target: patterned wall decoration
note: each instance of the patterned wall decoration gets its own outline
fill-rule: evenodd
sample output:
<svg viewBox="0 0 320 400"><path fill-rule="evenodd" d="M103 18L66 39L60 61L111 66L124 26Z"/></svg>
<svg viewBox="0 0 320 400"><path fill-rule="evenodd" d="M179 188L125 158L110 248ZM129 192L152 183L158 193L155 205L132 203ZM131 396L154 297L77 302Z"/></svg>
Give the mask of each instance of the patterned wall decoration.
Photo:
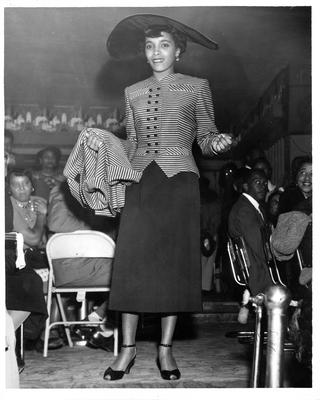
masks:
<svg viewBox="0 0 320 400"><path fill-rule="evenodd" d="M42 133L78 133L88 127L96 127L102 129L106 129L115 132L125 127L125 121L124 112L116 108L111 110L107 107L87 107L89 108L70 106L46 106L42 108L40 106L32 104L14 104L16 105L7 104L5 108L5 128L17 133L27 132Z"/></svg>

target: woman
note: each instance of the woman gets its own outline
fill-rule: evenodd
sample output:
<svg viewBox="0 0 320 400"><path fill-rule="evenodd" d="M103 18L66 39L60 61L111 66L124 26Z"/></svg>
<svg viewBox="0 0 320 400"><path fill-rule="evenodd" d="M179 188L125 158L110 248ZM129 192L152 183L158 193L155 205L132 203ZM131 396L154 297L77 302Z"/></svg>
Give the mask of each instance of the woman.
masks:
<svg viewBox="0 0 320 400"><path fill-rule="evenodd" d="M276 227L279 214L279 202L280 196L282 192L280 191L273 191L268 198L267 205L268 217L268 221L273 225L271 226Z"/></svg>
<svg viewBox="0 0 320 400"><path fill-rule="evenodd" d="M37 153L38 164L41 168L33 172L33 179L35 183L35 191L37 195L43 197L48 201L51 189L65 180L64 176L58 171L58 167L61 156L61 151L57 147L51 146L44 149Z"/></svg>
<svg viewBox="0 0 320 400"><path fill-rule="evenodd" d="M37 338L44 325L47 315L47 311L43 291L43 282L41 278L34 270L35 265L30 261L30 257L25 253L26 266L22 269L16 269L14 253L9 248L6 252L6 307L13 320L15 328L19 327L26 319L31 312L31 315L26 322L24 331L27 337L31 339ZM30 249L40 244L44 231L46 219L47 208L45 200L39 197L31 196L33 189L31 172L20 168L14 168L8 175L8 186L10 198L6 204L6 213L12 211L13 218L11 230L22 234L24 241L24 250Z"/></svg>
<svg viewBox="0 0 320 400"><path fill-rule="evenodd" d="M295 174L293 176L295 186L288 186L280 196L279 209L279 214L286 213L292 211L300 204L306 202L305 204L311 204L312 194L312 156L306 156L308 157L301 158L295 170Z"/></svg>
<svg viewBox="0 0 320 400"><path fill-rule="evenodd" d="M231 147L231 137L219 133L215 125L211 94L207 80L174 73L174 65L186 48L186 38L211 48L217 48L216 44L191 28L167 17L143 14L129 17L119 23L109 37L107 46L110 54L117 59L131 58L142 47L152 70L152 77L125 89L127 142L131 143L133 150L130 160L134 169L144 172L140 182L127 187L125 207L122 212L116 251L109 308L122 311L123 344L120 354L104 374L104 380L121 379L125 373L129 373L136 357L135 338L139 312L159 313L161 317L161 340L159 348L158 360L162 378L169 380L179 379L181 374L172 353L172 340L179 312L196 312L202 310L200 248L200 202L198 178L199 173L192 155L191 145L196 137L203 154L212 155L226 151ZM92 133L87 142L88 146L95 150L99 148L100 138Z"/></svg>

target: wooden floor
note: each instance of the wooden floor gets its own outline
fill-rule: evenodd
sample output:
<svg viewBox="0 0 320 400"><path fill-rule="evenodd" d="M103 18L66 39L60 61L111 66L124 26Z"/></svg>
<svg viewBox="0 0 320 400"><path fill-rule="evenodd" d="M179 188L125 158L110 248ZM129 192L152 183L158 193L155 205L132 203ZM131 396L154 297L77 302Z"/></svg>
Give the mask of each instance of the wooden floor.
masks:
<svg viewBox="0 0 320 400"><path fill-rule="evenodd" d="M181 372L181 379L177 381L164 381L160 376L156 362L159 326L154 320L152 324L147 321L144 330L140 328L137 337L137 358L131 373L119 381L109 382L104 381L102 377L105 370L112 362L114 358L113 353L92 349L80 344L70 349L67 345L60 349L50 351L47 358L33 350L25 352L25 369L20 376L20 389L89 388L225 388L249 388L252 356L252 347L241 344L235 339L225 337L226 333L232 331L249 331L253 330L253 324L241 325L236 322L217 322L209 315L183 317L177 327L174 344L174 354ZM291 353L286 353L285 388L295 387L299 388L312 387L311 372L302 367Z"/></svg>
<svg viewBox="0 0 320 400"><path fill-rule="evenodd" d="M200 314L186 315L179 317L174 340L174 354L181 372L181 379L177 381L165 381L161 378L156 362L160 331L159 320L154 316L145 316L140 320L137 336L137 354L136 361L129 375L125 375L121 381L103 381L103 374L114 358L113 353L93 349L80 342L71 349L66 343L61 349L49 351L48 357L44 358L42 354L35 351L25 351L25 369L20 375L20 389L24 398L39 399L79 400L84 399L156 399L189 399L193 400L230 398L230 393L237 398L249 398L254 393L253 398L257 399L257 393L249 389L253 349L251 345L239 344L238 339L225 337L228 332L241 331L254 331L254 315L251 315L247 325L241 325L237 322L238 304L234 299L221 295L208 293L204 293L204 311ZM311 394L304 395L305 391L312 391L312 373L300 364L292 353L285 353L285 371L284 388L290 390L295 387L294 394L301 394L296 399L319 399ZM7 399L17 399L9 388L6 392L11 397L1 397ZM263 370L261 386L263 389L265 372ZM184 389L202 389L196 392ZM183 389L178 392L169 389ZM260 390L259 400L263 398ZM241 392L234 389L244 389ZM219 391L212 392L212 388ZM296 397L291 395L290 400Z"/></svg>

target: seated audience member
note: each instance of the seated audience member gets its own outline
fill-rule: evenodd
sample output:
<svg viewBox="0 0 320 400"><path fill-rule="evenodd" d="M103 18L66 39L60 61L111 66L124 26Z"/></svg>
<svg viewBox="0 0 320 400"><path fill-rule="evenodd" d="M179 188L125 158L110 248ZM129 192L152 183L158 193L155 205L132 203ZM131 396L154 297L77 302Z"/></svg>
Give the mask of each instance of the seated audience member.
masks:
<svg viewBox="0 0 320 400"><path fill-rule="evenodd" d="M231 237L235 237L242 236L245 242L250 262L249 288L252 296L254 296L260 293L264 293L272 283L269 273L264 251L263 242L261 234L261 227L266 223L267 219L264 214L264 210L259 207L264 200L267 190L267 178L263 170L257 169L247 170L244 176L243 185L243 192L233 207L230 213L228 226ZM248 315L248 308L241 307L238 319L240 323L246 323Z"/></svg>
<svg viewBox="0 0 320 400"><path fill-rule="evenodd" d="M298 306L294 308L292 316L289 325L289 336L295 347L297 359L309 368L312 368L312 230L311 221L312 219L310 205L305 204L302 208L300 203L296 210L286 213L280 215L277 226L271 237L271 249L278 260L289 260L286 262L291 263L291 268L293 268L292 263L297 263L296 252L298 248L302 251L302 256L304 260L303 270L297 269L299 273L297 280L293 286L291 279L288 285L293 299L298 301ZM310 203L310 198L305 202Z"/></svg>
<svg viewBox="0 0 320 400"><path fill-rule="evenodd" d="M201 245L202 283L202 290L209 291L212 289L212 277L213 277L215 261L217 249L217 237L220 225L221 215L221 202L217 193L213 190L209 188L210 180L204 177L200 177L201 213L200 217L201 229Z"/></svg>
<svg viewBox="0 0 320 400"><path fill-rule="evenodd" d="M276 227L279 214L279 202L280 196L282 192L280 191L273 191L268 198L267 203L268 221L273 225L271 226Z"/></svg>
<svg viewBox="0 0 320 400"><path fill-rule="evenodd" d="M309 155L308 157L300 158L298 164L292 172L292 176L294 185L289 185L280 196L279 209L279 214L280 214L292 211L298 204L313 196L312 195L312 159Z"/></svg>
<svg viewBox="0 0 320 400"><path fill-rule="evenodd" d="M241 167L236 170L233 177L233 187L237 194L235 197L235 201L234 202L239 198L243 191L243 178L247 168Z"/></svg>
<svg viewBox="0 0 320 400"><path fill-rule="evenodd" d="M32 171L35 185L35 194L44 198L48 201L51 189L57 185L61 182L65 180L65 178L62 173L58 170L59 162L61 158L61 151L57 147L51 146L44 149L37 153L37 165L36 169Z"/></svg>
<svg viewBox="0 0 320 400"><path fill-rule="evenodd" d="M253 163L257 158L261 157L265 158L265 154L262 148L257 144L253 144L247 148L244 163L244 167L250 169L254 168L253 167Z"/></svg>
<svg viewBox="0 0 320 400"><path fill-rule="evenodd" d="M268 192L266 196L266 200L268 200L269 195L274 191L277 189L277 185L271 183L272 169L272 167L269 161L264 157L258 157L258 158L254 160L252 168L255 169L263 169L267 177L268 181Z"/></svg>
<svg viewBox="0 0 320 400"><path fill-rule="evenodd" d="M33 257L25 253L25 267L20 269L16 268L15 259L15 248L6 242L5 256L6 278L6 307L12 319L15 331L24 323L24 334L25 338L33 340L37 339L45 325L45 321L47 317L47 309L43 289L43 281L39 274L35 272L35 268L47 268L44 258L40 257L36 264L33 261ZM33 187L32 182L31 172L26 170L15 168L7 176L7 183L5 187L5 229L7 233L15 231L23 235L25 252L31 249L36 252L36 246L40 244L44 229L47 208L45 200L31 195ZM22 360L18 359L20 373L24 367L24 364Z"/></svg>
<svg viewBox="0 0 320 400"><path fill-rule="evenodd" d="M12 152L12 149L14 141L14 137L13 133L9 130L5 129L4 136L4 151L6 155L7 153L7 163L8 167L12 167L16 165L16 160L15 156Z"/></svg>
<svg viewBox="0 0 320 400"><path fill-rule="evenodd" d="M240 195L234 187L234 177L238 170L237 166L234 162L230 162L222 166L220 170L218 182L222 190L221 220L219 235L219 243L217 253L217 258L220 262L220 273L221 279L220 283L222 286L224 292L234 293L237 288L234 281L231 268L229 263L229 259L227 249L228 216L233 205L237 200Z"/></svg>
<svg viewBox="0 0 320 400"><path fill-rule="evenodd" d="M102 216L96 216L91 208L83 208L77 200L71 194L66 180L53 189L51 193L50 202L48 210L48 226L50 233L61 233L72 232L78 230L97 230L106 233L115 241L119 218L110 218ZM82 258L77 260L68 259L55 260L55 277L57 285L71 284L85 286L104 285L109 286L111 281L113 260L109 259ZM84 336L91 345L102 348L108 351L112 351L113 333L113 328L112 324L106 322L103 326L99 324L97 328L91 329L88 334L86 327L75 326L75 331ZM106 300L94 311L87 318L87 320L94 321L101 321L106 320L108 300ZM58 308L52 316L53 320L57 320L58 316Z"/></svg>

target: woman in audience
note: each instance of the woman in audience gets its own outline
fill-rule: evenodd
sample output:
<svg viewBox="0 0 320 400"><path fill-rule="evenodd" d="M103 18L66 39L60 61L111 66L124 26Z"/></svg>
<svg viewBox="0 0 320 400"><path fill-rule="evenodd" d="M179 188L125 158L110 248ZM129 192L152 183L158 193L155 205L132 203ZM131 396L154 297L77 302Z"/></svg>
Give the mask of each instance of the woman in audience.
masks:
<svg viewBox="0 0 320 400"><path fill-rule="evenodd" d="M269 222L274 226L272 227L276 227L277 222L279 214L279 202L280 196L282 192L280 191L274 191L276 192L272 192L268 198L267 204L268 218Z"/></svg>
<svg viewBox="0 0 320 400"><path fill-rule="evenodd" d="M58 167L61 156L61 151L57 147L51 146L44 149L37 153L38 163L39 165L37 170L33 171L33 177L35 185L35 193L49 201L50 192L53 187L57 185L66 178L59 172Z"/></svg>
<svg viewBox="0 0 320 400"><path fill-rule="evenodd" d="M16 268L15 261L15 249L6 246L6 307L13 320L15 330L24 322L24 336L30 339L36 339L44 327L47 316L47 310L43 290L43 281L39 275L35 272L34 268L46 267L45 259L40 258L33 262L32 257L25 252L25 260L26 266L21 269ZM33 249L36 255L36 246L40 244L45 225L47 208L45 200L31 195L33 189L31 172L20 168L14 168L8 175L7 191L6 196L10 196L6 202L6 214L11 215L13 220L6 219L6 232L14 231L22 233L24 241L24 249L33 255Z"/></svg>
<svg viewBox="0 0 320 400"><path fill-rule="evenodd" d="M311 203L312 193L312 160L311 156L306 156L308 157L301 158L294 172L292 172L295 186L288 186L280 196L279 209L279 214L280 214L292 211L295 207L309 199L308 203Z"/></svg>

